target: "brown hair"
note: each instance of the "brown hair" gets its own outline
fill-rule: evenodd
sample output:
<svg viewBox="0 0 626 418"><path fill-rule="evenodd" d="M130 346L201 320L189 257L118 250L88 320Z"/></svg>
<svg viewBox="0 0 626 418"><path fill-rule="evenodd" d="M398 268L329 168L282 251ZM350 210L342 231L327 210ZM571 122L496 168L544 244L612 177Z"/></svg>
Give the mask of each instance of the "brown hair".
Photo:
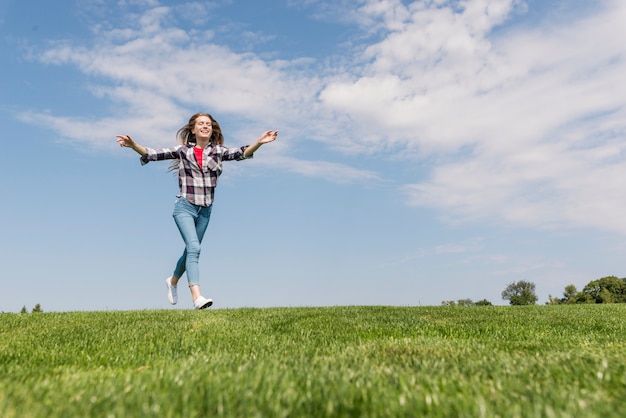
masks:
<svg viewBox="0 0 626 418"><path fill-rule="evenodd" d="M213 145L223 145L224 141L223 135L219 124L209 113L195 113L189 120L187 124L179 129L176 134L176 137L179 142L183 144L196 144L196 139L195 134L192 133L197 118L201 116L205 116L210 118L212 126L212 134L209 142ZM179 167L179 161L173 160L168 167L168 171L176 172Z"/></svg>
<svg viewBox="0 0 626 418"><path fill-rule="evenodd" d="M179 142L183 144L195 144L196 142L195 134L192 132L197 118L201 116L205 116L210 118L212 123L212 134L209 142L213 145L223 145L224 139L219 123L208 113L195 113L189 120L188 124L184 126L177 131L176 137Z"/></svg>

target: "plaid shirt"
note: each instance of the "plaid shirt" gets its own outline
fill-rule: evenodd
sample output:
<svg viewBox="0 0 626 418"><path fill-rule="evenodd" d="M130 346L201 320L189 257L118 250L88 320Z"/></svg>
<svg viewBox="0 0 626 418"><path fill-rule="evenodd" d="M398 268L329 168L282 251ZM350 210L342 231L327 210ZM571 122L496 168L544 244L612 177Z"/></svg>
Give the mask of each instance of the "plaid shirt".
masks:
<svg viewBox="0 0 626 418"><path fill-rule="evenodd" d="M205 207L210 206L213 202L215 186L217 186L218 178L222 172L222 160L245 160L244 153L247 146L236 148L229 148L219 145L209 145L203 150L202 167L200 167L194 153L194 144L186 144L170 148L160 149L146 148L148 153L140 157L141 164L144 165L151 161L157 161L175 159L179 159L178 174L180 193L177 197L184 197L192 204Z"/></svg>

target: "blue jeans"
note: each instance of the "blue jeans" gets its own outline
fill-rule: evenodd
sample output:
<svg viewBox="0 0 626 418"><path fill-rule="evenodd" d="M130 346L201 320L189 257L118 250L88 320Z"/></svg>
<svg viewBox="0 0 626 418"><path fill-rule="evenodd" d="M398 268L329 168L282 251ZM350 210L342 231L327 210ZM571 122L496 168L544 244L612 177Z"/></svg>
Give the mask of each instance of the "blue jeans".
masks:
<svg viewBox="0 0 626 418"><path fill-rule="evenodd" d="M209 222L212 206L205 207L194 205L182 197L179 197L175 204L173 215L176 224L185 243L185 250L176 265L173 275L179 278L186 272L188 281L190 286L199 285L199 258L201 250L201 243Z"/></svg>

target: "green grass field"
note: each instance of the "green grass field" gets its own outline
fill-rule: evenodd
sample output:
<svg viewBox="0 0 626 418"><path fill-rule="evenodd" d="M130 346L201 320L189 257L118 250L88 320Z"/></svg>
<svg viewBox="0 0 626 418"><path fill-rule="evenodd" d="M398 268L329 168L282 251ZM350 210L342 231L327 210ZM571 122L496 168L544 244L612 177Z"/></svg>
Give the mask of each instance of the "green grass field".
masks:
<svg viewBox="0 0 626 418"><path fill-rule="evenodd" d="M626 305L566 305L514 307L362 307L235 309L200 311L165 310L155 311L0 314L0 415L4 417L311 417L337 416L356 417L626 417Z"/></svg>

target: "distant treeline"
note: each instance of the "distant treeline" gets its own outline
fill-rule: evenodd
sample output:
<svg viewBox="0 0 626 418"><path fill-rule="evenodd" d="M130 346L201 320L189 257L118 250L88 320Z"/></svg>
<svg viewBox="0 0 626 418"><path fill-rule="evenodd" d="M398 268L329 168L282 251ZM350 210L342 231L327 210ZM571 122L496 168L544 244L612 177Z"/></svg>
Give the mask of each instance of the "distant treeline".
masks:
<svg viewBox="0 0 626 418"><path fill-rule="evenodd" d="M580 292L574 285L566 285L562 298L549 296L549 300L546 304L558 304L603 303L626 303L626 278L618 278L615 276L609 276L589 282Z"/></svg>
<svg viewBox="0 0 626 418"><path fill-rule="evenodd" d="M590 282L579 292L575 286L571 284L565 287L562 299L549 295L548 305L571 304L581 304L626 303L626 278L619 278L615 276L607 276ZM538 299L536 295L534 283L526 281L519 281L514 283L509 284L502 293L502 298L509 301L511 305L535 305ZM492 305L492 303L485 299L475 302L470 299L460 299L457 301L450 300L441 302L445 306L479 306Z"/></svg>

